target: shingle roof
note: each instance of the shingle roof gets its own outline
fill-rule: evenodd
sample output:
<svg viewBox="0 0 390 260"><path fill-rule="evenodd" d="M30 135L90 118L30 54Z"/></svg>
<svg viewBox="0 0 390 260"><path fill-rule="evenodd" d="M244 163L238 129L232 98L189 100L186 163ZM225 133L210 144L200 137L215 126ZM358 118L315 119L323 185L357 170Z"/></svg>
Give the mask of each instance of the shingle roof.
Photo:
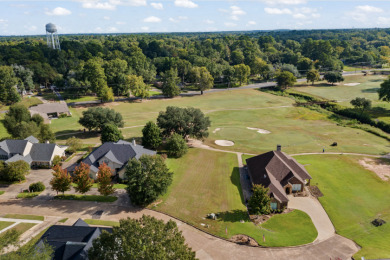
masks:
<svg viewBox="0 0 390 260"><path fill-rule="evenodd" d="M307 179L311 179L311 177L302 165L301 165L294 159L281 151L272 151L248 159L246 160L250 176L253 183L262 185L270 188L270 193L272 193L276 199L282 202L287 202L288 200L287 195L283 188L293 176L303 183Z"/></svg>
<svg viewBox="0 0 390 260"><path fill-rule="evenodd" d="M49 114L50 113L68 113L69 111L67 104L65 103L59 102L61 103L55 102L57 103L50 103L40 104L36 106L33 106L28 109L31 111L36 111L36 112Z"/></svg>
<svg viewBox="0 0 390 260"><path fill-rule="evenodd" d="M7 163L19 161L21 160L27 162L29 164L33 163L32 162L32 159L30 155L23 156L18 154L16 155L15 155L9 159L5 161Z"/></svg>
<svg viewBox="0 0 390 260"><path fill-rule="evenodd" d="M16 153L21 154L23 153L28 142L27 140L16 140L8 139L1 142L0 143L0 148L1 148L8 153L14 154Z"/></svg>
<svg viewBox="0 0 390 260"><path fill-rule="evenodd" d="M72 226L89 226L86 222L79 218Z"/></svg>
<svg viewBox="0 0 390 260"><path fill-rule="evenodd" d="M139 159L143 154L154 155L156 154L156 151L149 150L140 145L135 145L125 141L121 140L116 143L111 142L107 142L103 144L97 148L89 155L82 161L92 167L90 169L96 172L99 165L98 161L102 158L105 157L110 160L124 167L130 159L134 158ZM73 164L66 169L71 173L77 165Z"/></svg>
<svg viewBox="0 0 390 260"><path fill-rule="evenodd" d="M39 143L39 140L33 136L32 135L28 137L23 140L26 140L32 143Z"/></svg>
<svg viewBox="0 0 390 260"><path fill-rule="evenodd" d="M45 162L49 162L50 161L54 151L56 144L36 143L38 144L33 144L30 153L31 157L33 161Z"/></svg>

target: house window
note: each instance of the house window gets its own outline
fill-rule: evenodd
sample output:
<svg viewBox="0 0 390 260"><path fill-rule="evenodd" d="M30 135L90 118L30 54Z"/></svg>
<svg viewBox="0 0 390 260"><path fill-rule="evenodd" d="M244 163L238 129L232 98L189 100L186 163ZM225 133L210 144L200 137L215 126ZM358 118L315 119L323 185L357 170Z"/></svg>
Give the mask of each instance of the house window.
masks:
<svg viewBox="0 0 390 260"><path fill-rule="evenodd" d="M292 186L292 190L295 191L301 191L301 184L293 184Z"/></svg>
<svg viewBox="0 0 390 260"><path fill-rule="evenodd" d="M271 202L270 205L272 210L276 210L277 208L277 203L275 202Z"/></svg>

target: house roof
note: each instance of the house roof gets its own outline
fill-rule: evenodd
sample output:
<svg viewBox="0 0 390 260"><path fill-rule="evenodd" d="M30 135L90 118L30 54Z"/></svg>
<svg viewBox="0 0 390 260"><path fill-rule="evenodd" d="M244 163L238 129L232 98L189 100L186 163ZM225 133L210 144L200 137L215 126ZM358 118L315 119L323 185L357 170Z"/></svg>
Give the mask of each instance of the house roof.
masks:
<svg viewBox="0 0 390 260"><path fill-rule="evenodd" d="M26 140L32 143L39 143L39 140L33 136L32 135L28 137L23 140Z"/></svg>
<svg viewBox="0 0 390 260"><path fill-rule="evenodd" d="M10 154L17 154L15 153L21 154L23 153L25 149L27 144L30 141L24 140L18 140L8 139L1 142L0 143L0 148Z"/></svg>
<svg viewBox="0 0 390 260"><path fill-rule="evenodd" d="M97 172L99 165L99 160L105 157L109 160L118 164L123 168L127 164L128 160L134 158L139 159L143 154L154 155L156 154L156 152L145 148L142 146L121 140L115 143L113 142L107 142L103 144L99 147L92 151L91 154L86 157L83 162L91 166L91 171ZM68 172L72 172L77 165L78 164L74 164L67 168Z"/></svg>
<svg viewBox="0 0 390 260"><path fill-rule="evenodd" d="M56 102L54 103L50 103L40 104L36 106L33 106L28 109L31 111L35 111L35 112L48 114L53 113L68 113L69 111L67 104L62 102Z"/></svg>
<svg viewBox="0 0 390 260"><path fill-rule="evenodd" d="M246 160L250 176L253 184L259 184L269 188L272 195L281 202L288 202L287 194L283 188L287 183L288 185L290 179L294 177L298 179L300 182L304 183L306 179L311 179L311 177L302 165L301 165L294 159L281 151L272 151L250 158Z"/></svg>
<svg viewBox="0 0 390 260"><path fill-rule="evenodd" d="M32 149L31 147L30 155L33 161L46 162L50 162L51 159L55 148L56 146L56 144L36 143L37 144L33 144Z"/></svg>
<svg viewBox="0 0 390 260"><path fill-rule="evenodd" d="M32 159L30 155L29 154L25 156L23 156L18 154L16 155L15 155L9 159L5 161L7 163L19 161L21 160L27 162L29 164L33 163L32 162Z"/></svg>
<svg viewBox="0 0 390 260"><path fill-rule="evenodd" d="M65 260L86 259L88 249L92 246L92 242L95 238L99 237L103 230L108 232L112 232L112 228L91 227L83 221L79 219L73 226L55 225L52 226L46 231L37 244L38 248L45 240L52 248L53 246L54 254L53 260Z"/></svg>

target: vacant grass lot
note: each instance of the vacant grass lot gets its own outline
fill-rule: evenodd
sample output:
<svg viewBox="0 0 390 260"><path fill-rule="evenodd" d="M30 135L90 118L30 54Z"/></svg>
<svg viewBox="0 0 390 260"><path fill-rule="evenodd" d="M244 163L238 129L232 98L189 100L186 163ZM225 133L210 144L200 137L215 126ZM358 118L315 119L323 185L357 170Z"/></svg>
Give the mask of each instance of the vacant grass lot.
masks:
<svg viewBox="0 0 390 260"><path fill-rule="evenodd" d="M350 156L320 155L314 155L310 156L296 156L295 158L304 165L313 178L311 183L317 185L325 196L319 199L335 226L337 233L353 240L363 248L355 255L355 259L360 259L361 255L367 259L390 258L390 183L382 180L374 173L365 169L359 165L358 161L361 157ZM383 219L388 223L380 227L374 227L370 222L376 218Z"/></svg>
<svg viewBox="0 0 390 260"><path fill-rule="evenodd" d="M249 220L243 200L237 165L237 158L235 154L231 154L197 149L190 149L189 153L179 159L167 159L168 165L174 173L174 179L166 194L157 203L156 209L174 216L187 222L199 228L225 238L238 234L245 234L251 236L264 246L287 246L305 244L313 241L317 235L316 230L310 219L305 213L297 211L272 218L264 227L257 227ZM205 218L208 213L219 213L219 220L210 220ZM263 242L263 233L266 237L266 242ZM290 225L295 222L301 223L296 225ZM286 225L280 225L282 221ZM208 229L205 225L209 225Z"/></svg>
<svg viewBox="0 0 390 260"><path fill-rule="evenodd" d="M370 111L370 115L374 118L390 123L390 102L378 101L378 95L377 90L379 89L380 85L387 77L383 75L373 75L369 76L356 75L345 77L345 81L336 86L332 86L324 82L317 83L313 86L309 86L305 84L300 85L300 87L295 87L296 90L312 94L332 100L340 101L340 104L345 106L352 107L349 102L356 97L363 97L372 100L372 108ZM347 83L360 83L359 85L353 86L348 86Z"/></svg>
<svg viewBox="0 0 390 260"><path fill-rule="evenodd" d="M0 222L0 231L9 226L10 226L16 222L1 221Z"/></svg>
<svg viewBox="0 0 390 260"><path fill-rule="evenodd" d="M7 214L1 217L6 218L11 218L20 219L37 220L42 221L44 220L44 216L32 215L15 214Z"/></svg>

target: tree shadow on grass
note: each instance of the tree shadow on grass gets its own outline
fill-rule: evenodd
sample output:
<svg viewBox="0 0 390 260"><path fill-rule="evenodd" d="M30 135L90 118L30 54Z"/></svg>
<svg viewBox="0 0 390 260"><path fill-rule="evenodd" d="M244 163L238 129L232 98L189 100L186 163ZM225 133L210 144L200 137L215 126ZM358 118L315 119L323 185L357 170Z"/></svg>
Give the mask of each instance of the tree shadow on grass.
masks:
<svg viewBox="0 0 390 260"><path fill-rule="evenodd" d="M241 201L245 206L245 203L243 194L240 179L240 174L239 167L234 167L233 169L230 177L232 184L234 184L237 188L239 192L241 200Z"/></svg>
<svg viewBox="0 0 390 260"><path fill-rule="evenodd" d="M74 136L80 139L87 139L92 138L99 137L99 133L94 131L88 132L81 132L78 130L66 130L62 131L56 132L56 139L59 140L66 140L71 137Z"/></svg>
<svg viewBox="0 0 390 260"><path fill-rule="evenodd" d="M218 221L230 222L235 223L233 222L238 222L242 220L247 221L249 221L249 217L246 211L242 210L233 210L229 211L221 212L217 213L218 219Z"/></svg>
<svg viewBox="0 0 390 260"><path fill-rule="evenodd" d="M379 89L380 88L371 88L369 89L364 89L360 91L363 93L377 93Z"/></svg>
<svg viewBox="0 0 390 260"><path fill-rule="evenodd" d="M372 118L385 117L389 117L390 115L390 110L382 107L374 107L372 108L368 111L370 115Z"/></svg>

